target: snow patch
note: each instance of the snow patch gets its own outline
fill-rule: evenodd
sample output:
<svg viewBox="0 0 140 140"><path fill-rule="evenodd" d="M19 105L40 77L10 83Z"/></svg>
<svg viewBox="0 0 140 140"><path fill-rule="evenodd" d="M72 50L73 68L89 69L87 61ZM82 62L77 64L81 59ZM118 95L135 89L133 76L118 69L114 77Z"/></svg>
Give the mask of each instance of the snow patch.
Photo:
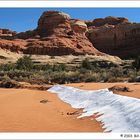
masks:
<svg viewBox="0 0 140 140"><path fill-rule="evenodd" d="M95 120L100 121L104 124L103 128L105 128L105 132L109 131L114 132L140 132L140 99L125 96L117 95L107 89L95 90L81 90L73 87L56 85L49 89L48 91L53 93L57 93L59 98L65 102L70 104L73 108L83 108L83 112L78 118L89 116L90 116L98 112L103 115L100 116Z"/></svg>

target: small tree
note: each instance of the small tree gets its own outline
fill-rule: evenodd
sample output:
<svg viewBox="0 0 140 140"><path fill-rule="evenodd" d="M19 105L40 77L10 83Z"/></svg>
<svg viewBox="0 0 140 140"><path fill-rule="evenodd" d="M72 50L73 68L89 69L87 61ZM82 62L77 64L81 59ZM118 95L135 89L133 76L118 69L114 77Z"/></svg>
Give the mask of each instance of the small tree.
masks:
<svg viewBox="0 0 140 140"><path fill-rule="evenodd" d="M31 56L25 56L27 55L23 56L23 57L18 59L16 63L16 68L20 70L31 70L33 67L33 62L31 58Z"/></svg>

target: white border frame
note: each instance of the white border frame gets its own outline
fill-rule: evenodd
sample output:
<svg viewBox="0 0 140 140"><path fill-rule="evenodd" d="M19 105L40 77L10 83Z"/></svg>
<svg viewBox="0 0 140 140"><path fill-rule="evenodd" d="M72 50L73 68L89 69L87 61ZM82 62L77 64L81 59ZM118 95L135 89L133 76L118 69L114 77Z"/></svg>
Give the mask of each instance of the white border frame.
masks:
<svg viewBox="0 0 140 140"><path fill-rule="evenodd" d="M97 7L102 8L123 8L128 7L126 8L132 7L130 8L134 7L132 8L140 7L140 1L99 1L101 0L95 1L91 1L87 0L83 1L74 0L70 1L69 0L61 1L62 0L49 1L45 0L47 1L22 1L20 0L14 1L8 0L10 1L0 1L0 7L11 8L9 7L17 8L15 7L19 8L23 8L25 7L27 8L32 7L32 8L36 7L41 8L45 7L47 8L51 7L56 8L57 6L57 8L61 7L70 8L83 8L94 7L99 8Z"/></svg>
<svg viewBox="0 0 140 140"><path fill-rule="evenodd" d="M81 140L110 140L131 140L129 139L135 140L139 140L140 138L140 134L138 133L126 133L122 135L132 135L132 137L123 137L119 136L123 133L1 133L0 135L0 139L4 140L5 139L10 139L17 140L21 139L23 140L23 139L42 140L72 140L76 139ZM139 135L139 137L135 138L134 135Z"/></svg>
<svg viewBox="0 0 140 140"><path fill-rule="evenodd" d="M107 8L139 8L140 6L140 1L99 1L101 0L95 1L87 1L89 0L81 1L75 1L77 0L70 1L64 0L66 1L61 1L57 0L53 1L19 1L21 0L16 1L12 1L8 0L10 1L0 1L0 8L46 8L44 7L49 8L72 8ZM35 139L33 140L40 139L50 139L48 140L56 139L61 140L72 139L89 140L94 139L99 140L97 139L103 140L108 139L106 140L117 139L115 140L120 139L126 140L131 139L140 139L140 135L139 133L132 133L131 132L132 137L120 137L121 133L4 133L0 133L0 139L12 139L16 140L21 139ZM133 136L138 135L139 135L139 137L136 138ZM128 133L123 134L123 133L121 134L126 135L131 133Z"/></svg>

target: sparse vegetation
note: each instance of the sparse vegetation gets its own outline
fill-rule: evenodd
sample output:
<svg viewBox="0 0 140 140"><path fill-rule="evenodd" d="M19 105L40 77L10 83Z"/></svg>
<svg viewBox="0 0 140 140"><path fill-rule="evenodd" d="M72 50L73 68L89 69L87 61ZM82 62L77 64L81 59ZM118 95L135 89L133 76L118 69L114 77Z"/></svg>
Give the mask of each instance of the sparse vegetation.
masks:
<svg viewBox="0 0 140 140"><path fill-rule="evenodd" d="M139 56L137 57L136 57L133 63L134 68L139 69L140 69L140 56Z"/></svg>
<svg viewBox="0 0 140 140"><path fill-rule="evenodd" d="M31 56L25 56L27 55L23 56L21 59L20 57L16 63L16 68L20 70L31 70L33 67L33 62L31 58Z"/></svg>
<svg viewBox="0 0 140 140"><path fill-rule="evenodd" d="M55 56L50 56L50 59L55 59Z"/></svg>
<svg viewBox="0 0 140 140"><path fill-rule="evenodd" d="M0 87L9 88L19 88L21 86L17 81L9 79L3 79L0 83Z"/></svg>
<svg viewBox="0 0 140 140"><path fill-rule="evenodd" d="M53 84L57 83L62 84L68 83L87 82L125 82L123 81L133 82L137 81L138 77L140 74L139 65L140 60L138 57L133 63L121 65L117 65L110 62L104 61L89 61L87 58L82 61L80 65L76 65L75 67L70 68L70 66L65 64L60 64L56 63L52 64L46 64L34 63L30 56L23 56L22 58L18 59L16 63L14 64L1 64L0 67L0 77L1 81L5 80L6 81L10 79L20 82L28 82L32 84Z"/></svg>
<svg viewBox="0 0 140 140"><path fill-rule="evenodd" d="M81 67L85 69L92 69L92 66L88 59L87 58L83 60L82 63Z"/></svg>

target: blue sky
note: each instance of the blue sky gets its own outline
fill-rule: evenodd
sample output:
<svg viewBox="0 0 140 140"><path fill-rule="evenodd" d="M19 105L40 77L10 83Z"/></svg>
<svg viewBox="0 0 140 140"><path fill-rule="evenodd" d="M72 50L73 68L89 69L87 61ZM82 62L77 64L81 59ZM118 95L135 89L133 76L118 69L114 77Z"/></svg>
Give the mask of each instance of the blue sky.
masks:
<svg viewBox="0 0 140 140"><path fill-rule="evenodd" d="M140 22L140 8L0 8L0 28L6 28L17 31L18 32L24 31L36 28L37 26L37 22L40 16L44 11L49 10L58 10L64 12L65 12L71 15L71 18L77 18L86 20L87 19L91 20L97 18L105 17L108 16L112 16L127 17L130 21L135 22Z"/></svg>

